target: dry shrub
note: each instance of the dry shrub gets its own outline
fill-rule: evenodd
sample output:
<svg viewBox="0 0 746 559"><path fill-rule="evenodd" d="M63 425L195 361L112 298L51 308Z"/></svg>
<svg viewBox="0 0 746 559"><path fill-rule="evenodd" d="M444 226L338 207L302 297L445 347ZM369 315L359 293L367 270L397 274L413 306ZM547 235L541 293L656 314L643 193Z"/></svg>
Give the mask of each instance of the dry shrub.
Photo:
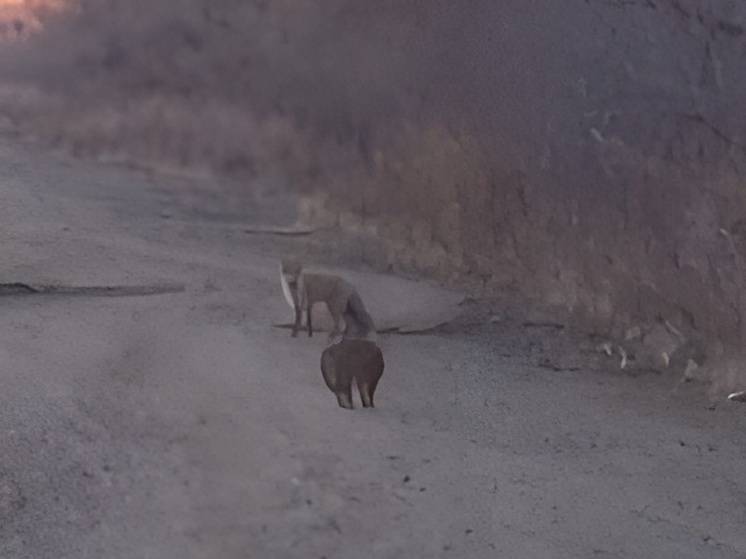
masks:
<svg viewBox="0 0 746 559"><path fill-rule="evenodd" d="M149 165L194 168L249 177L271 175L308 195L306 213L386 242L386 262L439 275L469 277L488 289L515 288L617 339L636 327L652 346L662 324L668 324L686 340L678 346L723 347L722 355L736 355L746 336L742 259L746 156L743 121L731 117L746 112L746 70L741 61L746 32L746 9L711 0L658 3L654 11L633 3L510 1L477 0L467 9L455 2L371 2L367 0L81 0L75 12L43 14L44 32L2 50L0 107L18 126L83 154L132 159ZM746 377L730 366L714 376L728 386L746 382Z"/></svg>

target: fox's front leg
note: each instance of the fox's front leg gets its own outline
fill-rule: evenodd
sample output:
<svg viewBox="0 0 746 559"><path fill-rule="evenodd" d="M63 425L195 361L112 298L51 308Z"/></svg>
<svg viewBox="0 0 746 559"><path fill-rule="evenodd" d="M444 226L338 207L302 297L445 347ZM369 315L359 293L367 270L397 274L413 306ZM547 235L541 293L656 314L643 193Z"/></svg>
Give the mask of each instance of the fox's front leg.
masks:
<svg viewBox="0 0 746 559"><path fill-rule="evenodd" d="M309 304L307 307L307 323L308 337L312 337L313 333L312 322L312 305Z"/></svg>
<svg viewBox="0 0 746 559"><path fill-rule="evenodd" d="M295 319L292 330L291 336L295 338L298 334L298 332L301 326L302 318L302 310L297 303L295 306Z"/></svg>

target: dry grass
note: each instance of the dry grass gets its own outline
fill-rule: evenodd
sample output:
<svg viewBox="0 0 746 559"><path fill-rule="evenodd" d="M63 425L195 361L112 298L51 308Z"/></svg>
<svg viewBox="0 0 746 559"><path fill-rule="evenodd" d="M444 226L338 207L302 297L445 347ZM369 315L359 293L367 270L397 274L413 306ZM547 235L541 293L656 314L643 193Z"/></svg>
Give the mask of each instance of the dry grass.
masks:
<svg viewBox="0 0 746 559"><path fill-rule="evenodd" d="M323 193L327 207L318 213L389 241L388 261L447 277L455 272L494 289L512 285L610 334L665 319L688 338L736 346L744 336L741 257L742 239L729 246L718 233L745 219L743 182L738 170L746 163L734 115L744 104L741 52L734 42L705 48L697 34L682 34L674 8L645 12L597 6L618 29L611 39L597 24L598 14L586 6L566 11L552 1L499 3L477 0L470 12L447 2L377 3L359 0L82 0L74 11L35 10L44 31L0 50L0 112L18 127L81 155L127 160L154 167L188 169L247 178L272 176L272 183ZM701 51L732 72L727 81L690 82L702 74ZM702 25L731 18L709 2ZM732 372L714 374L729 386L745 380ZM655 35L656 57L644 46ZM696 103L681 92L697 91ZM710 108L692 115L692 105Z"/></svg>

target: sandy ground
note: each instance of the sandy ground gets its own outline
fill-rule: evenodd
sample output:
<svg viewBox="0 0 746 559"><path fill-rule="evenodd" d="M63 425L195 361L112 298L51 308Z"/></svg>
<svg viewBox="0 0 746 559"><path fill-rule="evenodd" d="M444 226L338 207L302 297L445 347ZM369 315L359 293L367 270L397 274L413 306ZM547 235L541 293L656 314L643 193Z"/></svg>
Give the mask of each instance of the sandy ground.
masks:
<svg viewBox="0 0 746 559"><path fill-rule="evenodd" d="M323 384L318 363L325 336L290 338L288 332L270 326L290 318L275 275L281 254L309 254L305 241L245 235L242 226L293 222L288 197L236 195L207 181L154 177L124 169L70 161L6 139L0 140L0 224L4 259L0 281L135 284L182 281L185 292L141 298L11 297L2 298L0 421L0 558L105 558L556 558L615 557L700 559L746 557L746 406L707 400L705 388L657 375L628 376L583 350L583 339L562 329L525 326L506 311L497 321L468 326L468 321L424 335L380 337L387 363L374 410L341 411ZM354 277L379 320L424 322L450 313L458 297L421 284L370 275L358 269Z"/></svg>

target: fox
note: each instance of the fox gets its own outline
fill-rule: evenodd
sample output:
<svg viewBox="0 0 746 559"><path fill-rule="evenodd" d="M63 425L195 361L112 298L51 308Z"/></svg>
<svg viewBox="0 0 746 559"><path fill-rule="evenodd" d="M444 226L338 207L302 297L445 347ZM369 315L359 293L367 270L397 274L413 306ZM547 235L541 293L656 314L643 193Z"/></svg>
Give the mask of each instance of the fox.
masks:
<svg viewBox="0 0 746 559"><path fill-rule="evenodd" d="M343 339L356 338L375 339L376 332L375 325L359 294L352 284L340 277L330 274L305 272L301 263L294 260L282 260L280 270L280 280L285 299L294 312L294 322L291 335L296 338L302 322L302 314L305 310L307 317L307 329L309 338L313 335L312 306L319 301L325 303L333 319L333 328L328 337L329 344L341 334ZM343 334L340 325L344 320L345 328Z"/></svg>
<svg viewBox="0 0 746 559"><path fill-rule="evenodd" d="M323 351L321 358L321 369L324 380L328 388L335 394L339 407L346 409L354 409L352 394L352 380L356 383L364 408L374 408L374 394L384 370L384 361L382 351L376 343L369 340L357 339L344 339L337 343L329 346Z"/></svg>

